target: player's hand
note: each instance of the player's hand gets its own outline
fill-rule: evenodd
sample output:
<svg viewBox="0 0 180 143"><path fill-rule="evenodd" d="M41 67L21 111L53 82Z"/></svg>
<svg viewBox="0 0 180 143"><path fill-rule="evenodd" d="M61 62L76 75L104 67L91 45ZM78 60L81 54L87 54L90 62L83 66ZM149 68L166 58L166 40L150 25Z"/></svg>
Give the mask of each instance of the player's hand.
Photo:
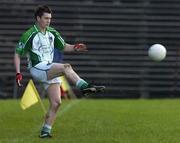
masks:
<svg viewBox="0 0 180 143"><path fill-rule="evenodd" d="M21 73L16 73L16 82L19 88L20 87L22 86L21 81L23 77Z"/></svg>
<svg viewBox="0 0 180 143"><path fill-rule="evenodd" d="M74 45L74 50L78 52L84 52L88 51L87 48L88 47L84 44L82 43L78 43Z"/></svg>

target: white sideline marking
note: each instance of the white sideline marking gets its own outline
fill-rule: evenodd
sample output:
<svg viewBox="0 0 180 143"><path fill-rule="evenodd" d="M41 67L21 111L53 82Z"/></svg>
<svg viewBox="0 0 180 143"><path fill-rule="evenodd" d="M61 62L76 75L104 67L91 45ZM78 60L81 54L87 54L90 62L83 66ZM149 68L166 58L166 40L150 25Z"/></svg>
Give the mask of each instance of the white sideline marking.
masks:
<svg viewBox="0 0 180 143"><path fill-rule="evenodd" d="M71 108L77 104L81 101L83 100L74 100L76 101L72 101L69 103L63 108L62 107L62 111L60 108L60 111L59 116L61 116L65 113Z"/></svg>

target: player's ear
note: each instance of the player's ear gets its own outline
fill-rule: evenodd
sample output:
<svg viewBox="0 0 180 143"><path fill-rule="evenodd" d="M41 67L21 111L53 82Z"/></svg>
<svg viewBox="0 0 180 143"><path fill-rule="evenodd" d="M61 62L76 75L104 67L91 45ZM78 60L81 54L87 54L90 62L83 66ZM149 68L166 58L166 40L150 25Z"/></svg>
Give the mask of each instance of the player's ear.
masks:
<svg viewBox="0 0 180 143"><path fill-rule="evenodd" d="M36 18L37 21L40 21L41 18L38 16Z"/></svg>

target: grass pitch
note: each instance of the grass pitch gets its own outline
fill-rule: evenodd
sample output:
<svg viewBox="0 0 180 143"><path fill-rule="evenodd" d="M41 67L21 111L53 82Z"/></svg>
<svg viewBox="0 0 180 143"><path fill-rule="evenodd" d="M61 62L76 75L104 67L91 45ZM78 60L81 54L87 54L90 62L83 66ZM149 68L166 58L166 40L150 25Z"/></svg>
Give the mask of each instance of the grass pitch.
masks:
<svg viewBox="0 0 180 143"><path fill-rule="evenodd" d="M0 100L0 143L70 143L180 143L180 100L175 99L171 100L164 100L77 100L63 101L61 108L58 113L58 116L52 131L53 139L43 139L37 138L43 122L43 112L39 103L24 111L20 107L19 100ZM45 99L44 102L47 108L49 103Z"/></svg>

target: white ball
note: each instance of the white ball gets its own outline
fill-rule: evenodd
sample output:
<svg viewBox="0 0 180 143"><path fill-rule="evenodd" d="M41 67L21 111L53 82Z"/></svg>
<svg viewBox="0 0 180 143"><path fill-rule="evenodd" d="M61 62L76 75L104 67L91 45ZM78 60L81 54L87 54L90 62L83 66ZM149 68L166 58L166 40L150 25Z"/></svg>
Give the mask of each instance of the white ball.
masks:
<svg viewBox="0 0 180 143"><path fill-rule="evenodd" d="M166 56L167 51L166 50L166 49L163 45L159 44L155 44L151 46L148 51L148 54L151 59L155 61L159 61L163 60Z"/></svg>

